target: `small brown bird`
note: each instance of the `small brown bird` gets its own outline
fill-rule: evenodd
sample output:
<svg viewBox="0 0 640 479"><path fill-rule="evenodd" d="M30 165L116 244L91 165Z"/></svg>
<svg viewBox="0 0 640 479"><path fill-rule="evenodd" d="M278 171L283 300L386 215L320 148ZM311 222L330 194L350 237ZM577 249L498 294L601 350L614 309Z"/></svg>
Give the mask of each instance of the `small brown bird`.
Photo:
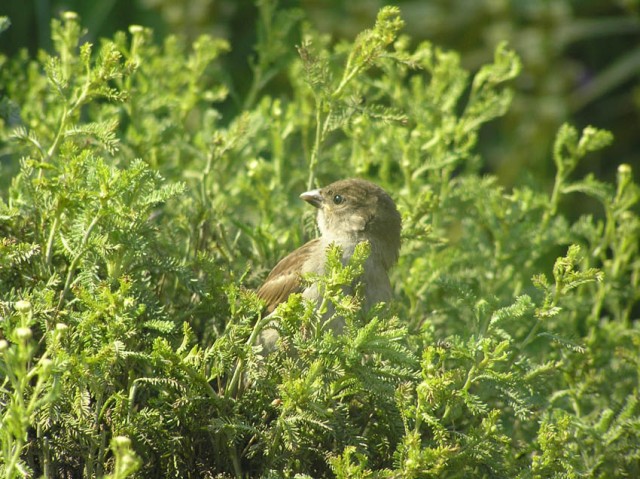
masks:
<svg viewBox="0 0 640 479"><path fill-rule="evenodd" d="M335 182L323 188L305 192L299 197L318 208L317 220L321 236L300 247L281 260L270 273L256 294L266 302L266 312L270 313L292 293L301 293L306 299L317 300L319 295L316 285L308 285L305 289L302 277L306 273L324 274L327 247L332 244L340 246L343 252L343 263L347 262L352 255L357 244L367 240L370 244L370 253L365 263L361 279L364 295L363 308L368 309L379 302L389 301L393 293L388 276L389 269L397 262L400 246L401 217L393 200L381 187L362 179L348 179ZM267 350L272 349L278 336L274 329L263 330L259 341Z"/></svg>

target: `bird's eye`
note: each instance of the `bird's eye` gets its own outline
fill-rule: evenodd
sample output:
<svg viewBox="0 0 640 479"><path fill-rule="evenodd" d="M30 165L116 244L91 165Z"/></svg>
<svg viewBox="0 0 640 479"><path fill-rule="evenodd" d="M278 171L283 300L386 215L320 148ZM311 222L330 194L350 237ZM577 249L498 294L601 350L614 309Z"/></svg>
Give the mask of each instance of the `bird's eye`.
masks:
<svg viewBox="0 0 640 479"><path fill-rule="evenodd" d="M333 196L333 200L334 204L338 205L342 204L345 200L342 195L337 194Z"/></svg>

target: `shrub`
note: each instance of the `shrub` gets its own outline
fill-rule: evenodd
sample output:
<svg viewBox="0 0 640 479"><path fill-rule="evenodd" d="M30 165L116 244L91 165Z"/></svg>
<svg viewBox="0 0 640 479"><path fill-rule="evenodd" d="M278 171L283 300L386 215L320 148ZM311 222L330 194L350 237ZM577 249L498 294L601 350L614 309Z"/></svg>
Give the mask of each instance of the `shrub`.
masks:
<svg viewBox="0 0 640 479"><path fill-rule="evenodd" d="M253 68L255 81L245 99L238 97L218 61L230 45L204 35L190 46L173 36L154 46L149 29L137 26L94 45L83 43L79 18L69 11L52 22L53 53L1 59L3 196L0 206L0 382L2 470L6 477L211 477L215 476L456 477L633 477L640 474L638 380L639 221L636 208L640 192L628 165L620 165L616 185L572 176L578 163L613 140L608 132L589 127L580 132L568 124L559 130L552 155L558 173L552 193L522 184L507 192L493 177L482 174L483 160L475 151L482 125L506 113L513 96L509 84L520 73L519 57L504 44L495 49L494 61L471 75L461 67L459 55L427 43L412 47L397 8L384 7L374 26L349 43L331 44L301 21L299 13L263 7ZM261 306L253 291L280 256L313 235L312 214L294 199L305 188L349 176L366 177L382 185L396 197L404 222L402 256L392 275L397 299L391 308L360 312L357 298L341 294L339 286L351 280L368 254L363 247L348 265L340 264L338 250L327 251L330 269L318 282L347 325L340 337L322 329L321 314L295 294L278 309L274 319L282 338L278 350L264 360L251 345L264 322L257 321ZM563 202L586 196L599 200L603 212L575 219L563 214ZM275 98L265 88L276 75L287 80L287 93ZM297 56L285 39L299 34Z"/></svg>

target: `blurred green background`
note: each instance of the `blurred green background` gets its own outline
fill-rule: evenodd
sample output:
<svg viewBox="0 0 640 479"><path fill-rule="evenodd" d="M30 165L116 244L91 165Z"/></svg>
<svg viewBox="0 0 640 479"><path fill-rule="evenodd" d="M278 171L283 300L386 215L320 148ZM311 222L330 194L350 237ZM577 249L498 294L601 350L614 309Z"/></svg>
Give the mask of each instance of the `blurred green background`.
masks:
<svg viewBox="0 0 640 479"><path fill-rule="evenodd" d="M352 38L361 30L371 26L380 7L387 3L399 5L406 24L405 31L414 42L429 41L446 49L455 49L461 53L464 65L472 71L490 59L496 44L505 39L522 57L524 69L516 84L517 92L513 106L505 117L484 128L480 143L487 170L497 175L505 186L524 181L551 181L554 173L550 154L555 133L563 122L568 121L580 128L591 125L613 131L616 140L613 146L593 156L576 175L592 172L599 178L612 181L619 163L631 163L637 180L640 163L640 0L408 0L396 2L377 0L282 0L279 8L297 8L314 27L335 39ZM95 42L135 23L153 28L157 42L171 32L194 39L203 32L230 40L232 51L225 59L233 94L222 110L228 120L238 112L241 98L249 87L251 71L247 60L253 55L258 0L65 0L3 0L0 4L0 14L9 16L13 26L0 36L0 52L11 56L24 47L34 56L39 48L50 49L50 19L66 9L77 12L87 30L86 40ZM286 95L287 85L276 77L268 87L274 95ZM594 205L575 204L568 207L578 214ZM291 38L291 49L300 42L299 38Z"/></svg>

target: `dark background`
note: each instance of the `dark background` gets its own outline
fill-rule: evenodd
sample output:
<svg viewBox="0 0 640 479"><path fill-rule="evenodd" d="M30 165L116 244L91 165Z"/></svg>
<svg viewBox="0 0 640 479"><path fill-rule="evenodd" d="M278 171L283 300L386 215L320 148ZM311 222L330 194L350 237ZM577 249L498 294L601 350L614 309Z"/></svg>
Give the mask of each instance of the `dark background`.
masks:
<svg viewBox="0 0 640 479"><path fill-rule="evenodd" d="M527 180L550 182L554 173L551 150L556 130L566 120L580 128L589 125L610 130L616 137L613 145L589 157L575 174L580 177L589 172L606 181L613 181L618 164L625 163L632 165L637 180L640 161L640 0L408 0L396 2L406 23L405 31L415 43L426 40L446 49L455 49L461 53L464 66L473 71L491 59L495 45L506 39L523 59L523 70L516 83L517 93L509 115L484 128L480 145L488 170L497 175L506 187ZM5 0L0 3L0 15L9 15L12 26L0 36L0 53L10 56L25 48L34 56L39 49L50 50L50 20L64 10L77 11L87 31L86 40L93 42L136 24L152 27L157 41L174 32L193 40L203 32L230 40L232 51L224 58L239 97L248 86L251 73L247 60L253 54L257 8L253 0L104 0L100 1L74 0ZM352 38L360 31L371 26L379 9L386 3L378 0L289 0L280 2L280 8L300 8L309 22L335 39ZM237 112L233 104L227 104L224 112L229 119ZM278 85L276 80L269 87L281 92L287 85ZM576 214L584 207L578 204Z"/></svg>

